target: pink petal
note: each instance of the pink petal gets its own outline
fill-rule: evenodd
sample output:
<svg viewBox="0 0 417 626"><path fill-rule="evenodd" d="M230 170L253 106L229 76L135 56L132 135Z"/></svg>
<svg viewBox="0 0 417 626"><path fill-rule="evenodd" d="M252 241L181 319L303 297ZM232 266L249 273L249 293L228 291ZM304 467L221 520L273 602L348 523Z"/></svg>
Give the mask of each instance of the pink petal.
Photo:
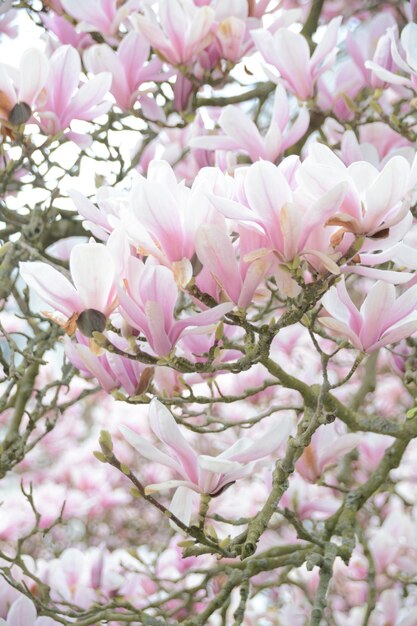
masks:
<svg viewBox="0 0 417 626"><path fill-rule="evenodd" d="M72 119L90 120L98 114L94 107L99 104L104 96L110 90L112 79L110 72L102 72L91 79L81 87L69 103L62 115L63 123L66 127ZM111 103L104 103L104 106L108 108Z"/></svg>
<svg viewBox="0 0 417 626"><path fill-rule="evenodd" d="M71 252L70 263L70 269L72 278L80 298L84 305L84 308L91 308L102 312L106 315L109 314L116 295L115 278L115 272L113 260L105 245L97 243L89 243L75 246Z"/></svg>
<svg viewBox="0 0 417 626"><path fill-rule="evenodd" d="M7 616L7 621L10 626L34 626L37 615L36 609L33 603L25 596L20 596L12 605Z"/></svg>
<svg viewBox="0 0 417 626"><path fill-rule="evenodd" d="M363 321L363 325L359 335L363 345L367 346L376 342L389 323L389 317L391 309L395 301L395 289L392 285L385 282L379 281L370 289L360 309L360 313Z"/></svg>
<svg viewBox="0 0 417 626"><path fill-rule="evenodd" d="M385 270L371 267L365 267L357 265L350 266L345 266L341 268L341 273L351 273L378 280L382 280L394 284L404 284L413 278L414 273L409 272Z"/></svg>
<svg viewBox="0 0 417 626"><path fill-rule="evenodd" d="M191 489L181 485L177 490L172 499L169 509L178 519L188 526L190 524L192 512L196 497L196 494ZM170 524L175 530L180 531L174 523L170 522Z"/></svg>
<svg viewBox="0 0 417 626"><path fill-rule="evenodd" d="M413 335L417 330L417 320L416 319L400 324L394 329L390 330L386 333L377 341L368 348L367 351L372 351L384 346L395 343L401 340L409 337Z"/></svg>
<svg viewBox="0 0 417 626"><path fill-rule="evenodd" d="M274 35L274 45L277 56L273 64L277 67L281 74L286 80L290 88L300 99L305 100L313 95L313 81L310 72L310 53L308 44L304 37L287 29L281 29Z"/></svg>
<svg viewBox="0 0 417 626"><path fill-rule="evenodd" d="M171 350L175 342L171 341L165 328L166 325L163 310L159 302L153 301L147 301L144 309L147 325L147 329L146 336L155 353L160 356L166 356Z"/></svg>
<svg viewBox="0 0 417 626"><path fill-rule="evenodd" d="M231 137L239 146L247 151L252 161L265 157L265 152L263 140L254 122L237 106L229 105L223 111L219 120L219 124L227 136Z"/></svg>
<svg viewBox="0 0 417 626"><path fill-rule="evenodd" d="M150 50L150 45L139 33L132 31L124 36L118 50L118 55L130 88L132 91L138 87L141 81L140 77L144 70L143 66L146 62L149 56ZM159 62L157 67L160 67Z"/></svg>
<svg viewBox="0 0 417 626"><path fill-rule="evenodd" d="M281 148L282 151L286 150L289 147L294 145L297 141L303 137L307 130L309 126L310 122L310 114L306 108L301 108L301 109L296 119L292 125L289 131L285 133Z"/></svg>
<svg viewBox="0 0 417 626"><path fill-rule="evenodd" d="M31 106L45 84L48 74L48 60L44 53L35 48L31 48L23 53L20 64L20 70L18 96L20 102L24 102Z"/></svg>
<svg viewBox="0 0 417 626"><path fill-rule="evenodd" d="M180 336L183 337L194 332L195 327L209 326L216 323L227 313L233 309L233 303L223 303L203 312L190 316L183 320L176 322L172 331L171 336L176 338Z"/></svg>
<svg viewBox="0 0 417 626"><path fill-rule="evenodd" d="M249 167L247 171L244 183L245 192L249 205L255 213L261 217L265 224L265 229L275 231L278 220L281 207L292 199L292 194L288 183L281 172L271 163L267 161L261 161ZM275 240L273 231L270 235L272 240ZM276 245L280 250L283 245Z"/></svg>
<svg viewBox="0 0 417 626"><path fill-rule="evenodd" d="M183 436L173 416L163 404L154 398L150 405L150 421L152 429L157 437L168 447L173 450L178 460L181 464L187 477L195 484L198 480L197 457L193 449Z"/></svg>
<svg viewBox="0 0 417 626"><path fill-rule="evenodd" d="M60 117L61 117L74 93L78 87L80 79L81 67L80 57L77 51L70 45L60 47L54 52L50 60L51 68L48 84L48 95L47 108L55 112Z"/></svg>
<svg viewBox="0 0 417 626"><path fill-rule="evenodd" d="M249 268L246 273L237 303L239 308L247 308L253 300L254 294L260 283L263 279L270 265L270 260L260 258L251 263Z"/></svg>
<svg viewBox="0 0 417 626"><path fill-rule="evenodd" d="M339 16L332 19L328 25L325 33L316 48L311 58L310 67L313 74L319 65L324 61L326 56L333 52L337 43L338 31L342 21L342 16Z"/></svg>
<svg viewBox="0 0 417 626"><path fill-rule="evenodd" d="M119 430L126 441L131 445L144 457L149 460L166 466L178 472L180 472L179 464L169 455L157 449L157 448L126 425L120 425Z"/></svg>
<svg viewBox="0 0 417 626"><path fill-rule="evenodd" d="M333 331L338 335L349 340L355 348L356 347L359 351L364 349L358 336L351 329L347 324L338 320L334 319L330 317L321 317L317 319L322 325L329 329Z"/></svg>
<svg viewBox="0 0 417 626"><path fill-rule="evenodd" d="M83 304L74 286L59 272L47 264L42 262L20 262L20 274L25 281L39 296L43 300L52 307L69 318L74 312L81 312L84 308Z"/></svg>
<svg viewBox="0 0 417 626"><path fill-rule="evenodd" d="M111 47L106 44L93 45L85 51L83 59L86 66L89 71L95 74L108 71L112 76L111 91L115 98L118 105L123 109L129 109L131 105L131 97L136 88L129 88L125 69L121 61Z"/></svg>
<svg viewBox="0 0 417 626"><path fill-rule="evenodd" d="M232 300L237 303L242 285L238 264L233 246L230 239L224 229L214 224L204 224L198 229L196 237L196 252L198 257L201 262L212 274Z"/></svg>
<svg viewBox="0 0 417 626"><path fill-rule="evenodd" d="M244 439L238 441L232 446L221 454L221 458L225 458L242 463L246 463L260 459L270 454L278 449L287 439L294 426L294 420L290 417L280 417L275 428L268 431L260 438L253 440Z"/></svg>

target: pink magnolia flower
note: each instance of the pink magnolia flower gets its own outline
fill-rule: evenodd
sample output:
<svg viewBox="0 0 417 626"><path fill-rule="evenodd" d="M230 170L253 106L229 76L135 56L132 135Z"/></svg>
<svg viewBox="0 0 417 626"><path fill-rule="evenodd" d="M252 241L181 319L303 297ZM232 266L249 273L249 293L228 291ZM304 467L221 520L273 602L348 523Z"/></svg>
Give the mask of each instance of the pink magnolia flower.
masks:
<svg viewBox="0 0 417 626"><path fill-rule="evenodd" d="M131 0L121 3L117 0L89 0L81 3L77 0L60 0L65 11L79 22L78 29L82 31L97 31L106 36L111 36L116 34L121 24L131 12L141 9L141 0Z"/></svg>
<svg viewBox="0 0 417 626"><path fill-rule="evenodd" d="M302 455L296 464L297 471L308 481L314 483L321 477L329 466L333 465L345 454L349 452L358 445L361 439L360 435L356 434L340 434L337 430L335 424L323 426L314 433L310 444L304 451Z"/></svg>
<svg viewBox="0 0 417 626"><path fill-rule="evenodd" d="M235 178L235 200L212 194L209 195L210 201L224 216L234 220L238 224L241 233L248 229L255 232L258 236L254 241L251 254L249 248L245 247L245 260L249 261L273 251L282 263L290 262L298 255L306 255L317 258L332 271L338 274L338 269L334 261L327 255L329 244L328 237L323 227L326 221L337 209L343 201L346 190L346 182L330 181L331 189L323 193L312 202L300 202L288 183L284 174L288 161L284 160L279 168L266 161L260 161L243 170L243 167ZM326 237L326 242L310 246L309 239L316 230Z"/></svg>
<svg viewBox="0 0 417 626"><path fill-rule="evenodd" d="M31 600L25 596L20 596L11 606L7 615L7 620L0 619L0 626L57 626L58 622L49 617L37 617L37 614L35 606Z"/></svg>
<svg viewBox="0 0 417 626"><path fill-rule="evenodd" d="M331 149L319 143L310 146L309 155L297 172L297 179L303 193L313 199L339 182L343 181L349 185L343 201L335 212L327 221L328 225L340 226L341 229L333 239L334 246L340 241L346 231L359 235L384 237L390 228L401 222L409 214L410 198L410 187L413 182L409 163L404 157L397 155L388 160L381 172L370 163L363 161L354 162L347 168Z"/></svg>
<svg viewBox="0 0 417 626"><path fill-rule="evenodd" d="M43 52L35 48L30 48L24 52L21 58L18 71L10 67L0 63L0 119L8 120L13 125L19 125L25 123L30 119L35 102L39 94L43 88L47 79L48 71L48 60Z"/></svg>
<svg viewBox="0 0 417 626"><path fill-rule="evenodd" d="M314 96L314 86L319 76L333 64L337 51L336 47L338 31L342 18L338 17L331 20L323 37L311 56L307 41L302 35L285 28L281 28L273 35L265 29L252 31L252 36L258 49L266 61L277 69L279 73L279 77L287 88L299 98L305 100Z"/></svg>
<svg viewBox="0 0 417 626"><path fill-rule="evenodd" d="M249 306L253 299L271 264L271 259L261 257L248 262L243 259L237 260L236 255L237 251L227 233L226 225L221 226L212 224L205 224L198 229L196 239L196 249L197 255L205 270L210 272L217 286L221 287L220 294L216 294L218 299L225 296L231 299L238 307L245 308ZM206 286L204 274L197 277L197 284L204 291L213 295L212 290Z"/></svg>
<svg viewBox="0 0 417 626"><path fill-rule="evenodd" d="M396 299L395 287L383 281L379 281L371 288L359 310L352 301L346 289L344 281L340 280L336 287L332 287L322 298L322 303L329 315L319 318L321 324L335 332L340 336L350 341L356 349L370 353L381 347L394 343L412 335L417 329L417 315L415 311L417 304L417 285L413 286Z"/></svg>
<svg viewBox="0 0 417 626"><path fill-rule="evenodd" d="M198 332L197 327L209 326L219 321L223 315L230 311L234 306L230 303L224 303L203 312L198 313L179 320L175 319L174 312L178 296L178 289L171 271L166 267L144 263L136 258L132 257L128 260L127 273L124 289L119 288L120 311L124 319L134 328L142 332L146 337L153 351L160 356L165 356L170 352L180 338L189 333Z"/></svg>
<svg viewBox="0 0 417 626"><path fill-rule="evenodd" d="M362 74L364 79L368 85L372 85L372 73L365 65L366 61L372 60L376 51L379 39L384 35L387 29L395 24L395 20L392 14L385 12L381 12L370 20L356 27L353 31L349 30L346 39L346 47L351 57Z"/></svg>
<svg viewBox="0 0 417 626"><path fill-rule="evenodd" d="M150 255L164 265L171 267L179 285L185 287L192 277L192 269L191 260L195 252L195 242L196 232L200 224L212 221L212 214L215 214L201 188L205 189L213 186L216 174L213 170L202 171L195 179L190 190L183 182L179 183L170 165L164 161L151 161L146 178L141 176L134 185L130 197L130 206L120 213L121 224L129 239L136 247L139 254Z"/></svg>
<svg viewBox="0 0 417 626"><path fill-rule="evenodd" d="M392 588L384 590L381 594L376 606L374 618L372 622L372 626L414 626L417 621L417 608L414 606L404 606L404 599L400 590Z"/></svg>
<svg viewBox="0 0 417 626"><path fill-rule="evenodd" d="M48 33L54 33L58 40L57 42L50 36L48 40L48 50L54 51L63 44L64 45L69 45L79 50L87 48L94 43L94 41L90 34L85 32L78 32L75 25L62 15L51 11L47 13L39 13L43 23L46 28Z"/></svg>
<svg viewBox="0 0 417 626"><path fill-rule="evenodd" d="M101 73L79 87L81 68L81 60L78 52L70 46L60 46L52 55L49 61L49 73L43 93L37 104L37 110L42 130L48 134L53 134L66 130L73 119L90 121L108 111L111 103L102 99L109 90L111 83L111 75L107 73Z"/></svg>
<svg viewBox="0 0 417 626"><path fill-rule="evenodd" d="M69 337L64 337L64 345L66 354L71 363L85 375L95 377L103 389L108 392L116 388L122 387L128 394L132 396L136 394L140 378L145 366L137 361L107 352L97 355L91 350L86 340L77 332L79 342L71 341ZM109 338L112 344L123 350L129 351L125 340L120 341L120 337L113 333L109 333Z"/></svg>
<svg viewBox="0 0 417 626"><path fill-rule="evenodd" d="M380 122L376 122L359 127L359 142L353 130L344 131L341 141L341 156L347 167L356 161L367 161L380 170L384 167L389 159L397 154L405 157L408 161L412 162L415 154L410 142L405 138L391 129L387 124Z"/></svg>
<svg viewBox="0 0 417 626"><path fill-rule="evenodd" d="M190 0L161 0L158 4L158 16L148 5L144 5L144 15L134 14L130 18L133 25L150 43L157 52L172 65L184 65L193 61L196 57L212 40L211 28L214 21L215 14L213 8L206 6L198 7Z"/></svg>
<svg viewBox="0 0 417 626"><path fill-rule="evenodd" d="M235 16L232 15L227 17L219 24L216 32L217 44L219 48L220 55L225 59L235 63L242 57L248 47L247 42L245 46L245 38L247 30L245 21Z"/></svg>
<svg viewBox="0 0 417 626"><path fill-rule="evenodd" d="M365 63L366 68L371 71L381 80L389 84L396 85L403 85L417 91L417 59L416 55L417 37L417 24L413 23L409 23L403 28L399 41L396 27L388 28L387 35L391 44L390 52L392 56L392 60L398 68L407 75L405 76L392 72L391 64L385 67L379 63L377 59Z"/></svg>
<svg viewBox="0 0 417 626"><path fill-rule="evenodd" d="M263 137L254 122L237 106L229 105L223 110L218 123L224 134L215 136L211 135L201 136L191 140L190 145L195 148L202 148L208 150L242 150L248 154L253 162L259 159L268 160L274 162L285 150L296 143L305 133L309 124L309 114L305 107L301 109L294 122L290 125L290 111L288 98L285 89L280 85L276 88L271 120L267 131Z"/></svg>
<svg viewBox="0 0 417 626"><path fill-rule="evenodd" d="M13 24L16 19L18 15L18 11L12 7L13 0L5 0L0 8L0 33L12 38L17 36L18 32L18 28L17 23Z"/></svg>
<svg viewBox="0 0 417 626"><path fill-rule="evenodd" d="M288 490L284 494L280 502L280 506L284 508L289 508L294 511L301 520L312 519L324 519L336 511L340 503L334 493L330 488L309 483L302 479L299 475L296 474L291 477Z"/></svg>
<svg viewBox="0 0 417 626"><path fill-rule="evenodd" d="M257 440L239 439L230 447L217 456L201 455L197 454L182 434L170 412L158 401L154 399L150 406L150 424L154 433L166 446L168 452L162 452L127 426L119 426L124 438L147 459L166 466L182 478L146 486L146 492L150 494L165 489L176 488L177 490L171 503L171 511L178 515L187 525L191 519L192 492L217 496L233 483L252 474L257 461L275 451L287 438L293 426L293 418L281 418L279 428L276 426Z"/></svg>
<svg viewBox="0 0 417 626"><path fill-rule="evenodd" d="M104 186L98 189L96 193L96 200L98 207L91 201L77 190L73 189L69 189L69 195L75 206L79 214L84 218L83 225L86 229L91 231L94 237L104 241L108 240L109 236L120 224L120 215L124 208L129 206L129 194L124 190L116 189Z"/></svg>
<svg viewBox="0 0 417 626"><path fill-rule="evenodd" d="M327 72L318 78L317 85L317 103L321 110L325 112L331 111L339 120L349 120L354 118L354 113L348 105L346 101L346 96L354 100L359 92L365 85L364 79L360 71L349 56L339 62Z"/></svg>
<svg viewBox="0 0 417 626"><path fill-rule="evenodd" d="M92 45L84 54L83 60L88 70L95 74L102 72L110 72L112 77L112 84L110 90L121 110L130 110L140 94L139 89L142 83L160 80L165 77L161 74L162 62L155 58L148 62L150 51L150 44L138 33L131 30L122 40L116 52L107 44Z"/></svg>
<svg viewBox="0 0 417 626"><path fill-rule="evenodd" d="M105 326L106 319L115 307L116 303L115 270L112 257L104 245L91 242L78 245L72 249L70 257L70 271L73 284L60 272L43 262L20 262L20 273L25 282L48 304L56 309L56 313L47 313L46 315L64 327L69 334L73 333L77 324L86 336L91 336L92 331L97 330L102 331Z"/></svg>

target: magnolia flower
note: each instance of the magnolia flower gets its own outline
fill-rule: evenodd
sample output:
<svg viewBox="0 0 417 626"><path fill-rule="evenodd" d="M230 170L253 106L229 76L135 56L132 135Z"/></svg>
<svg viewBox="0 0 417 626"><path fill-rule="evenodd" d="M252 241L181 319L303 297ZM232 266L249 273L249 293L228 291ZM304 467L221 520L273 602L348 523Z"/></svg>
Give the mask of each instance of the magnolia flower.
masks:
<svg viewBox="0 0 417 626"><path fill-rule="evenodd" d="M246 25L245 21L235 16L230 15L219 24L216 35L221 56L226 59L236 63L243 55L248 46L248 45L244 43L246 32Z"/></svg>
<svg viewBox="0 0 417 626"><path fill-rule="evenodd" d="M256 30L251 33L257 47L267 63L275 67L279 73L279 77L287 88L299 98L303 100L313 97L315 83L319 76L332 65L337 52L336 46L338 31L342 18L338 16L330 22L322 39L311 56L309 46L303 35L294 32L286 28L281 28L273 35L267 30Z"/></svg>
<svg viewBox="0 0 417 626"><path fill-rule="evenodd" d="M254 122L238 106L230 105L224 109L219 119L219 125L224 135L207 135L194 138L190 141L190 145L195 148L200 148L208 150L242 150L248 154L252 161L263 159L274 162L285 150L296 143L304 134L308 128L310 116L307 110L302 108L293 124L290 124L290 114L288 97L284 88L280 84L275 91L274 104L270 123L266 134L262 136Z"/></svg>
<svg viewBox="0 0 417 626"><path fill-rule="evenodd" d="M165 444L168 452L163 452L126 426L119 426L124 438L146 459L163 465L173 470L181 478L149 485L144 490L149 494L166 489L176 488L177 490L171 503L171 510L187 525L191 519L192 492L209 495L213 497L217 496L236 481L251 475L258 460L272 453L286 440L293 426L293 420L289 418L280 418L280 423L257 440L240 439L225 451L216 456L197 454L182 434L170 412L156 398L150 404L150 425L156 437Z"/></svg>
<svg viewBox="0 0 417 626"><path fill-rule="evenodd" d="M214 212L205 196L200 192L200 187L210 185L212 176L215 172L206 170L201 172L194 181L190 190L183 182L178 183L174 171L166 161L151 161L146 178L141 176L134 185L130 197L130 205L120 213L121 223L129 239L136 247L140 254L154 257L158 262L171 268L179 285L184 288L193 276L191 260L195 252L195 242L196 232L200 224L211 222L211 217Z"/></svg>
<svg viewBox="0 0 417 626"><path fill-rule="evenodd" d="M308 481L314 483L322 476L324 472L329 466L334 464L345 454L349 452L357 446L362 438L357 434L340 434L336 429L336 425L332 424L323 427L314 433L310 444L304 451L302 455L296 464L297 471Z"/></svg>
<svg viewBox="0 0 417 626"><path fill-rule="evenodd" d="M178 289L172 273L168 268L161 266L154 266L148 263L145 264L137 258L131 257L127 264L127 277L123 288L119 288L120 311L124 319L134 328L144 333L153 351L160 356L167 356L180 338L190 333L197 332L199 327L209 326L219 321L223 315L230 311L234 306L230 303L224 303L207 310L179 320L175 319L174 312L178 296Z"/></svg>
<svg viewBox="0 0 417 626"><path fill-rule="evenodd" d="M141 0L128 0L122 3L117 0L88 0L88 2L79 2L79 0L60 0L65 11L79 22L78 28L83 31L97 31L102 34L107 36L116 34L121 24L132 11L141 9Z"/></svg>
<svg viewBox="0 0 417 626"><path fill-rule="evenodd" d="M49 617L37 617L37 614L35 606L31 600L25 596L21 596L11 606L7 615L7 620L0 619L0 626L58 626L58 622Z"/></svg>
<svg viewBox="0 0 417 626"><path fill-rule="evenodd" d="M64 344L65 352L70 362L86 376L94 376L105 391L109 392L115 388L122 387L128 394L132 396L138 393L138 388L142 373L146 369L144 365L139 362L129 358L123 357L114 353L107 352L97 355L90 350L87 340L77 333L78 342L71 341L69 337L64 337ZM122 350L128 350L127 342L114 333L109 333L109 338L113 345Z"/></svg>
<svg viewBox="0 0 417 626"><path fill-rule="evenodd" d="M5 119L13 125L19 125L25 123L30 119L36 99L43 88L47 79L48 71L48 60L43 52L35 48L30 48L24 52L21 58L19 68L17 72L8 66L0 63L0 119Z"/></svg>
<svg viewBox="0 0 417 626"><path fill-rule="evenodd" d="M395 20L392 14L381 12L380 14L376 14L374 18L359 25L353 31L348 30L346 41L346 47L351 57L363 76L368 85L372 85L372 74L370 70L366 68L365 63L373 58L376 51L379 39L384 35L387 29L395 24Z"/></svg>
<svg viewBox="0 0 417 626"><path fill-rule="evenodd" d="M391 63L386 67L380 64L377 59L365 63L366 68L371 71L381 80L387 83L397 85L403 85L417 91L417 59L416 55L417 35L417 24L413 23L409 23L403 28L399 41L396 27L395 26L387 30L386 36L389 40L391 44L390 52L392 56L392 61L397 65L398 69L403 71L407 76L398 75L392 71Z"/></svg>
<svg viewBox="0 0 417 626"><path fill-rule="evenodd" d="M309 155L297 172L297 179L300 185L300 194L311 201L336 184L344 182L347 186L344 199L327 221L326 225L340 226L340 230L333 234L332 243L337 247L346 232L373 237L385 238L389 233L389 229L404 220L409 212L410 200L410 188L413 183L412 171L408 162L404 157L397 155L388 160L381 172L367 161L356 161L347 168L329 147L317 143L310 146Z"/></svg>
<svg viewBox="0 0 417 626"><path fill-rule="evenodd" d="M49 60L49 73L42 96L38 99L37 110L42 130L48 134L53 134L66 130L73 119L89 121L108 111L112 103L103 100L111 85L111 74L104 71L80 86L81 62L79 54L72 46L61 46L54 52ZM69 138L78 138L75 134ZM64 75L66 80L61 80Z"/></svg>
<svg viewBox="0 0 417 626"><path fill-rule="evenodd" d="M133 25L168 62L174 65L186 64L194 60L197 54L203 50L213 39L210 30L214 20L215 14L211 6L196 7L192 0L161 0L158 4L158 16L147 4L143 7L144 11L143 15L136 13L130 18Z"/></svg>
<svg viewBox="0 0 417 626"><path fill-rule="evenodd" d="M236 257L236 249L227 233L225 224L222 229L219 225L204 224L198 229L196 239L196 253L203 266L203 270L197 278L196 284L206 292L212 293L212 289L208 288L205 273L209 271L217 286L221 288L221 293L217 297L228 297L240 308L247 308L252 301L271 264L271 260L263 257L255 259L247 263L242 258L239 263Z"/></svg>
<svg viewBox="0 0 417 626"><path fill-rule="evenodd" d="M112 76L111 92L121 110L129 110L137 100L141 84L152 80L157 81L163 78L161 72L162 62L155 58L148 62L150 51L150 45L139 33L132 31L122 39L116 53L108 44L101 44L92 46L84 53L83 60L88 70L96 74L100 72L110 72ZM141 94L141 101L145 95Z"/></svg>
<svg viewBox="0 0 417 626"><path fill-rule="evenodd" d="M274 251L281 263L291 262L296 256L304 255L318 259L334 273L338 273L338 268L334 261L327 255L329 240L323 227L327 219L334 214L343 201L346 191L346 183L335 181L330 190L322 192L313 203L304 203L298 202L284 174L286 170L282 167L276 167L267 161L260 161L239 173L239 179L235 175L237 201L214 194L209 195L210 200L217 210L240 225L240 230L249 229L258 234L257 249L252 247L252 252L245 250L245 261L253 260ZM316 231L320 231L320 237L327 236L326 242L314 242L314 246L309 246L309 239ZM281 166L288 165L286 159Z"/></svg>
<svg viewBox="0 0 417 626"><path fill-rule="evenodd" d="M77 325L84 335L91 337L94 331L103 331L106 323L106 319L115 307L116 303L115 271L113 261L104 244L90 243L77 245L72 249L70 257L70 271L73 284L60 272L43 262L20 262L20 274L25 281L44 301L55 309L55 313L47 312L45 315L60 324L70 334L74 334Z"/></svg>
<svg viewBox="0 0 417 626"><path fill-rule="evenodd" d="M17 22L18 12L17 10L12 8L13 0L3 0L2 6L0 8L0 35L3 34L9 37L16 37L18 33L18 27L16 23L12 23L16 20Z"/></svg>
<svg viewBox="0 0 417 626"><path fill-rule="evenodd" d="M342 280L328 291L322 299L322 303L329 315L319 318L320 323L331 330L335 331L338 335L349 340L356 349L370 353L381 347L394 343L412 335L417 329L417 315L415 311L417 304L417 285L413 286L396 299L395 287L383 281L379 281L371 288L359 310L352 301Z"/></svg>
<svg viewBox="0 0 417 626"><path fill-rule="evenodd" d="M404 599L402 596L401 589L385 589L381 594L379 600L376 605L374 615L374 622L375 626L400 626L414 626L417 622L417 606L404 606Z"/></svg>

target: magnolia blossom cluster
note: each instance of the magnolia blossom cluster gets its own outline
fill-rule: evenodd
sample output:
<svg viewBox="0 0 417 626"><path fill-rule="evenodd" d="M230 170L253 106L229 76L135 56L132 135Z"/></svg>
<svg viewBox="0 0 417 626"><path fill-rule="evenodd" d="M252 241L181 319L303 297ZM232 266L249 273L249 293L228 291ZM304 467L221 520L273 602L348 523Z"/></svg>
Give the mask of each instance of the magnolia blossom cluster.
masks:
<svg viewBox="0 0 417 626"><path fill-rule="evenodd" d="M393 284L411 283L417 265L413 248L403 240L413 221L410 207L417 180L417 159L410 165L400 154L389 159L381 171L365 161L356 161L347 167L330 149L315 143L304 161L288 156L277 167L265 160L238 169L233 178L215 168L203 168L190 188L179 182L167 162L152 161L146 178L140 175L129 192L101 188L97 206L74 190L71 195L88 229L104 243L91 242L74 246L70 255L71 281L45 262L22 262L21 277L55 310L46 314L59 323L76 342L66 342L68 356L78 366L96 376L107 390L115 379L129 394L144 368L128 359L135 346L153 357L166 357L174 351L192 360L205 360L212 343L216 323L237 311L249 311L253 301L260 307L269 300L272 280L282 300L297 296L303 287L328 276L335 284L324 297L320 323L349 340L359 350L367 352L410 336L417 330L417 286L407 286L398 298ZM358 312L344 284L352 273L377 280ZM95 347L95 333L107 333L108 341L114 341L118 352L107 355ZM232 350L223 349L217 358L227 362L235 357ZM176 313L180 294L184 302L179 319ZM210 296L213 305L208 308L204 296ZM201 342L201 329L205 329L207 341ZM196 332L200 337L200 347L195 346ZM393 269L379 268L390 261Z"/></svg>
<svg viewBox="0 0 417 626"><path fill-rule="evenodd" d="M50 0L45 2L5 3L0 9L0 42L21 37L24 50L16 65L3 54L0 65L0 497L0 626L33 626L121 624L256 625L412 626L416 623L417 501L415 460L417 431L417 255L416 1L376 3L303 0ZM32 20L39 42L28 48L19 30L21 20ZM93 173L95 188L84 183Z"/></svg>

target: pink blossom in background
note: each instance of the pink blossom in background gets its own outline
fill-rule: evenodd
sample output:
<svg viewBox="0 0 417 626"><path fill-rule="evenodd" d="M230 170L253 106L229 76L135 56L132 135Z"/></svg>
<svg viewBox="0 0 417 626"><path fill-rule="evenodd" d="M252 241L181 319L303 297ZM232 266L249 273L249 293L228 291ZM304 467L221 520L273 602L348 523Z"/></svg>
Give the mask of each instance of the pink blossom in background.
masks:
<svg viewBox="0 0 417 626"><path fill-rule="evenodd" d="M251 119L245 115L239 107L230 105L223 110L219 120L219 125L224 135L201 136L191 140L191 146L208 150L241 150L248 154L253 162L260 159L274 162L284 151L293 145L303 136L309 125L309 115L306 109L302 108L292 124L290 123L289 104L287 95L283 86L278 86L275 91L274 106L270 124L264 137L259 133L258 129Z"/></svg>
<svg viewBox="0 0 417 626"><path fill-rule="evenodd" d="M18 15L17 11L12 8L12 0L6 0L0 8L0 34L2 34L12 38L16 37L18 33L18 27L16 23L14 23Z"/></svg>
<svg viewBox="0 0 417 626"><path fill-rule="evenodd" d="M296 464L297 471L307 480L313 483L322 477L326 468L334 464L343 456L355 448L360 443L360 436L357 434L341 434L334 425L326 425L318 430L313 436L310 444L304 451L301 457Z"/></svg>
<svg viewBox="0 0 417 626"><path fill-rule="evenodd" d="M13 603L7 615L7 620L0 619L0 626L54 626L59 623L48 617L37 617L36 609L33 603L25 596L22 596Z"/></svg>

